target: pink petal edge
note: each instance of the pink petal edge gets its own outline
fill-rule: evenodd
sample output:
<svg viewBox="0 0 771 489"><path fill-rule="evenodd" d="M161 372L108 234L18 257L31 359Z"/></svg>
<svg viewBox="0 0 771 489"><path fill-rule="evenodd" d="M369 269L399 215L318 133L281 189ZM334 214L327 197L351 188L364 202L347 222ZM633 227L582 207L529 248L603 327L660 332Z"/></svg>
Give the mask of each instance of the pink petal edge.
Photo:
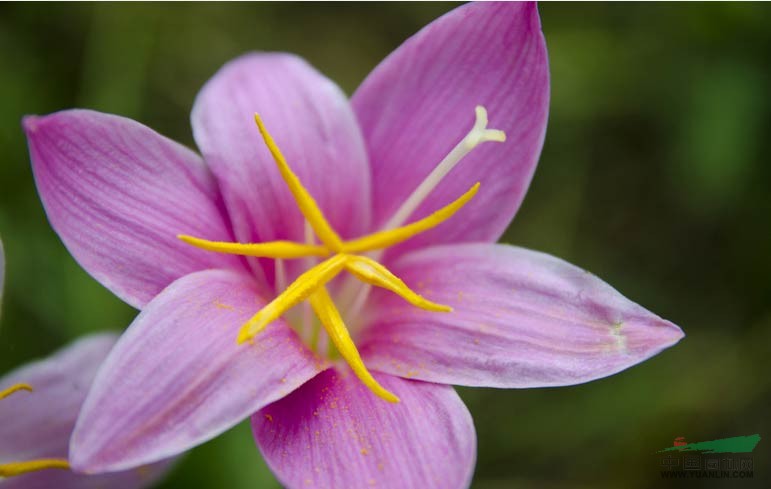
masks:
<svg viewBox="0 0 771 489"><path fill-rule="evenodd" d="M293 170L313 196L332 225L344 237L353 237L368 231L370 224L370 172L363 139L348 100L336 85L299 57L281 53L250 53L227 63L203 86L195 101L191 116L195 139L206 161L220 183L237 238L243 242L259 242L286 239L304 242L304 220L261 137L254 120L254 113L259 114ZM273 260L260 260L269 282L273 280Z"/></svg>
<svg viewBox="0 0 771 489"><path fill-rule="evenodd" d="M329 369L286 397L266 407L251 418L256 441L266 461L283 485L291 489L310 487L335 489L340 488L372 487L405 489L462 488L470 484L476 457L476 437L472 419L466 407L452 387L401 379L383 374L374 374L379 382L402 399L398 404L388 403L375 396L351 373Z"/></svg>
<svg viewBox="0 0 771 489"><path fill-rule="evenodd" d="M120 339L100 370L81 412L71 442L71 464L77 471L92 472L122 470L173 456L208 440L230 428L262 407L288 394L318 373L322 367L283 321L274 322L251 344L238 345L236 341L238 330L265 302L258 295L257 286L252 278L232 271L208 270L186 276L176 281L150 302Z"/></svg>
<svg viewBox="0 0 771 489"><path fill-rule="evenodd" d="M140 308L174 280L194 271L210 268L243 268L243 262L236 257L208 252L191 247L177 239L177 234L188 234L218 240L232 240L227 220L218 203L220 197L216 183L197 154L136 122L123 117L79 109L59 112L45 116L26 116L23 122L28 141L35 181L50 223L78 263L99 282L132 306Z"/></svg>
<svg viewBox="0 0 771 489"><path fill-rule="evenodd" d="M377 305L370 313L378 319L365 331L361 352L369 368L404 377L457 385L520 388L571 385L609 376L646 360L678 342L684 336L681 329L632 302L592 274L550 255L508 245L467 244L432 247L403 256L391 270L429 299L453 307L453 312L441 314L417 310L391 294L378 292L374 299Z"/></svg>
<svg viewBox="0 0 771 489"><path fill-rule="evenodd" d="M34 388L32 392L18 392L0 402L0 463L32 460L42 458L67 458L70 437L80 409L99 366L116 342L118 335L111 333L100 333L84 337L58 351L47 358L24 365L0 379L0 390L16 383L29 383ZM108 487L112 489L137 489L151 486L163 477L172 465L170 460L122 472L98 475L77 474L66 470L48 470L5 479L0 484L3 489L95 489Z"/></svg>
<svg viewBox="0 0 771 489"><path fill-rule="evenodd" d="M473 150L435 189L414 213L411 220L420 218L457 198L477 182L482 182L478 195L451 220L389 251L389 257L432 244L497 240L514 216L528 188L544 141L549 103L549 77L546 47L536 6L531 3L477 2L459 7L426 26L392 53L371 73L354 94L352 103L361 124L372 164L374 220L375 227L383 225L416 187L473 126L475 105L483 105L488 109L490 127L504 130L508 136L505 143L485 143Z"/></svg>

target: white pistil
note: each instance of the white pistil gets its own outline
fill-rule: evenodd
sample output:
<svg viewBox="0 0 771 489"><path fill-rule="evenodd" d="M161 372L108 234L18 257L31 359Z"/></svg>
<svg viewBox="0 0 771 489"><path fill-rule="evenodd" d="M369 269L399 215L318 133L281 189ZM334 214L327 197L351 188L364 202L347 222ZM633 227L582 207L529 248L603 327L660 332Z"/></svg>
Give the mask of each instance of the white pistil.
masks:
<svg viewBox="0 0 771 489"><path fill-rule="evenodd" d="M275 286L276 294L278 294L285 290L288 284L287 280L286 269L285 264L283 259L276 259L274 267L275 277Z"/></svg>
<svg viewBox="0 0 771 489"><path fill-rule="evenodd" d="M488 121L486 109L480 105L475 108L476 119L473 127L467 134L445 157L402 204L399 208L383 227L383 230L393 229L404 225L411 215L423 202L431 192L454 167L469 153L480 144L486 142L503 142L507 139L505 133L500 130L487 128Z"/></svg>
<svg viewBox="0 0 771 489"><path fill-rule="evenodd" d="M506 138L505 131L487 128L488 118L486 108L478 104L475 108L475 122L472 128L460 142L456 145L407 198L393 215L386 223L381 230L388 230L400 227L405 224L412 214L425 200L428 196L461 160L480 144L487 142L505 142ZM351 323L356 324L354 320L360 313L369 295L371 286L367 284L359 288L347 310L347 317L351 318ZM367 255L378 262L383 255L385 250L378 250ZM359 283L349 279L343 287L344 295L347 290Z"/></svg>

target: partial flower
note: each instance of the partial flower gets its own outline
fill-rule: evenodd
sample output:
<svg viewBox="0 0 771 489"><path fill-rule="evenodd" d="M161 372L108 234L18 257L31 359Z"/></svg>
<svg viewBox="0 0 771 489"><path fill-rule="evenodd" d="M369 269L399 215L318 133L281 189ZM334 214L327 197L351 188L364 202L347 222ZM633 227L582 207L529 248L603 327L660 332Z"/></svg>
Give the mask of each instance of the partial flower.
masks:
<svg viewBox="0 0 771 489"><path fill-rule="evenodd" d="M250 415L256 442L278 479L289 487L464 487L471 481L477 445L471 416L450 385L530 387L577 384L610 375L649 358L682 338L682 330L627 299L592 274L542 253L495 243L517 211L534 172L545 134L549 94L548 62L537 10L533 4L480 3L462 6L428 25L385 59L365 80L349 102L335 84L294 55L254 53L227 63L199 92L190 119L202 157L131 120L83 109L24 119L36 183L50 222L78 262L101 283L141 311L105 362L85 403L72 438L71 463L80 471L123 470L172 456L214 437Z"/></svg>
<svg viewBox="0 0 771 489"><path fill-rule="evenodd" d="M163 462L118 473L92 475L76 474L69 470L67 463L69 440L82 404L99 366L115 343L118 335L103 333L82 338L45 359L25 365L0 379L0 419L4 420L0 425L0 486L4 489L94 489L108 487L112 489L136 489L153 486L167 471L169 463Z"/></svg>

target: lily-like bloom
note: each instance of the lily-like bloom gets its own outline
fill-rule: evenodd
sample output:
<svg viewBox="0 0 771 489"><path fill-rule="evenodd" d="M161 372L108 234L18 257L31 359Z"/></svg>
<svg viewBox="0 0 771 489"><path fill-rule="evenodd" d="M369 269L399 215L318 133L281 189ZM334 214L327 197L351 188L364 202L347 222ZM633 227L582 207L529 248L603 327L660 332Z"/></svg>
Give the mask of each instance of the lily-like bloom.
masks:
<svg viewBox="0 0 771 489"><path fill-rule="evenodd" d="M288 487L465 487L471 480L477 448L472 418L450 384L516 388L575 384L611 375L650 357L681 339L682 330L627 299L592 274L545 254L495 243L517 211L534 172L545 134L549 94L548 61L535 5L482 3L462 6L425 27L382 62L359 87L350 103L335 85L297 57L284 54L250 54L228 63L201 89L192 112L193 133L202 157L130 119L76 109L24 120L36 182L50 222L77 261L100 282L141 312L106 360L83 407L71 443L71 465L82 472L121 470L172 456L213 437L250 415L257 445L280 481Z"/></svg>
<svg viewBox="0 0 771 489"><path fill-rule="evenodd" d="M0 379L0 446L0 487L4 489L95 489L108 487L112 489L136 489L153 486L166 472L171 463L163 462L117 473L92 475L76 474L69 470L67 459L70 437L85 397L100 365L117 340L117 334L101 333L83 338L45 359L24 366Z"/></svg>

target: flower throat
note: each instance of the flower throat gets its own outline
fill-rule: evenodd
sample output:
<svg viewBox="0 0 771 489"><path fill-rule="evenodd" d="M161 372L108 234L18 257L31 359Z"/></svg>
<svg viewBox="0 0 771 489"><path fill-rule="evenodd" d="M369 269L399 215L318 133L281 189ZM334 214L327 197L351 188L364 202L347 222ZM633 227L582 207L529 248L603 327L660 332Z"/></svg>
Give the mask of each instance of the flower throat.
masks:
<svg viewBox="0 0 771 489"><path fill-rule="evenodd" d="M450 313L452 308L431 301L416 293L378 261L386 248L396 245L437 226L450 218L475 196L481 186L478 181L457 199L424 218L405 225L406 221L438 184L464 156L481 143L490 141L503 142L506 138L502 130L487 129L487 113L483 106L476 106L476 122L469 132L434 169L403 203L380 231L345 242L332 227L311 195L292 170L259 116L255 113L255 121L260 133L309 228L321 244L313 244L312 236L303 243L288 241L277 241L257 243L241 243L212 241L185 235L177 236L187 244L209 251L247 256L277 259L277 270L283 270L282 259L325 258L301 274L274 299L262 308L241 327L237 339L238 343L252 342L263 329L298 304L307 300L334 347L359 379L376 395L389 402L398 402L399 398L381 386L367 370L339 311L325 286L344 270L357 279L364 283L349 310L350 316L355 316L365 302L371 285L384 288L400 296L414 306L428 311Z"/></svg>

